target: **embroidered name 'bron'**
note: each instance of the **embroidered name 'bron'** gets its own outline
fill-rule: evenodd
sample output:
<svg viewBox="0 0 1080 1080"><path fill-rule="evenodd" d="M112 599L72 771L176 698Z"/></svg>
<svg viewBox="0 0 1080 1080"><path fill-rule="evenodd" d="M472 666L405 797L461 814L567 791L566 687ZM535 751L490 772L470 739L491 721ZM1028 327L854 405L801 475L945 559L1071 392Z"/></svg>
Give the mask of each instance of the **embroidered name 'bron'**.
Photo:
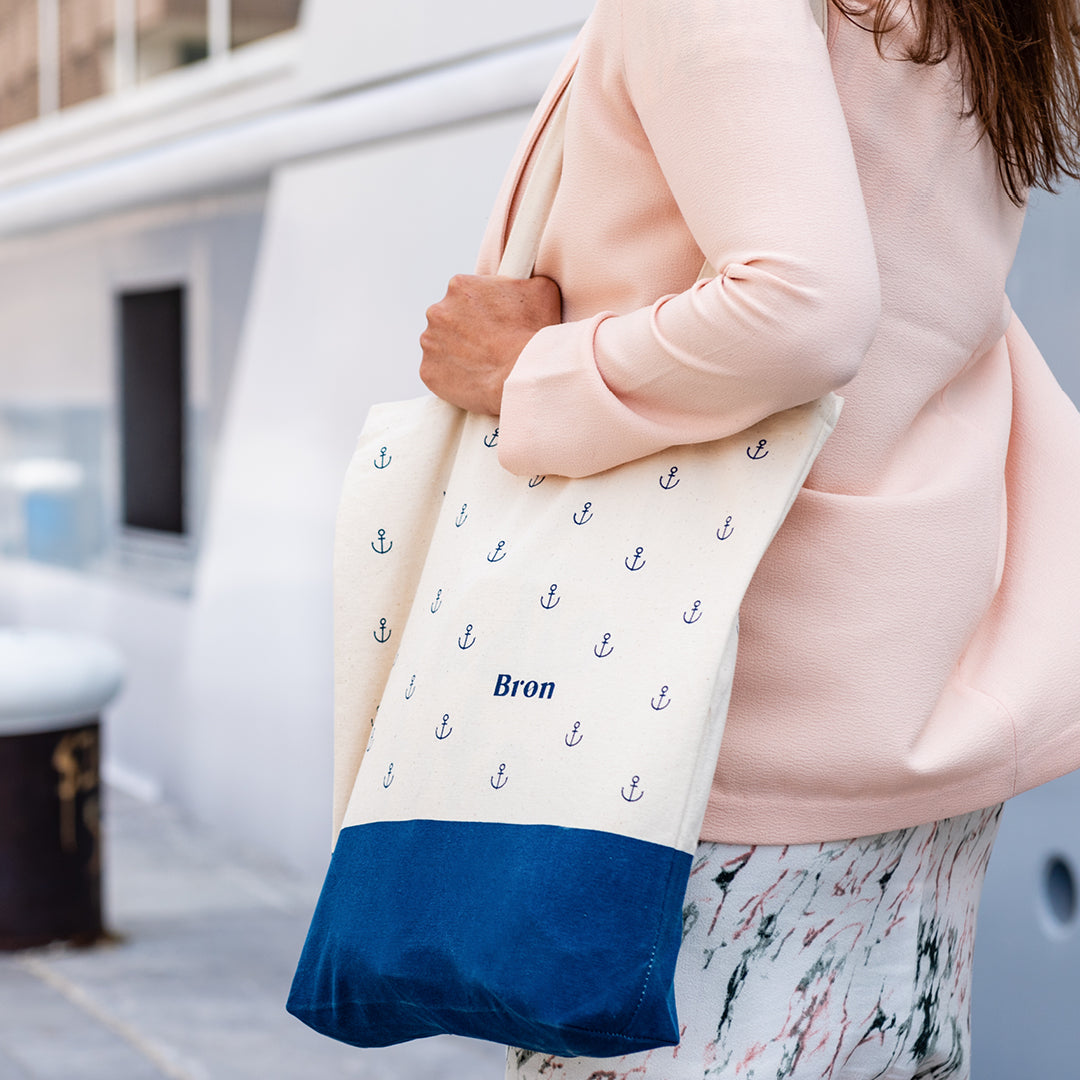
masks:
<svg viewBox="0 0 1080 1080"><path fill-rule="evenodd" d="M555 689L554 681L539 683L535 680L512 679L512 675L504 673L497 675L493 696L508 696L515 697L520 689L524 697L529 698L538 697L542 699L552 699Z"/></svg>

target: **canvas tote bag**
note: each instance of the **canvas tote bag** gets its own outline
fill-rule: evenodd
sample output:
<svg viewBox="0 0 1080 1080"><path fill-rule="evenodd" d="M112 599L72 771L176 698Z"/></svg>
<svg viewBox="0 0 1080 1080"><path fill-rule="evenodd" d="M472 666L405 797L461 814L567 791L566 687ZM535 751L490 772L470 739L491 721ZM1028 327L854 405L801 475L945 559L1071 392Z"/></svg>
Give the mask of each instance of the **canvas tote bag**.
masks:
<svg viewBox="0 0 1080 1080"><path fill-rule="evenodd" d="M448 1031L561 1055L613 1056L679 1042L672 979L681 937L681 907L723 732L735 661L738 609L750 579L838 416L841 400L830 394L719 442L677 447L585 479L511 476L497 464L497 419L467 414L433 398L372 408L348 472L339 513L335 555L336 847L289 996L288 1010L318 1031L357 1046L378 1046ZM565 95L543 141L500 268L502 274L528 275L558 180Z"/></svg>

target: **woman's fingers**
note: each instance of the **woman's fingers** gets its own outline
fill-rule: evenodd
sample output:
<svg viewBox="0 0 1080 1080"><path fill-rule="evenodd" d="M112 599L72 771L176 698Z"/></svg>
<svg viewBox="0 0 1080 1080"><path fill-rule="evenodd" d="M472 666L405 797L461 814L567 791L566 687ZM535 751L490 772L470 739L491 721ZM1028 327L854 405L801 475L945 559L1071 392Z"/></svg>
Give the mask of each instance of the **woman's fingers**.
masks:
<svg viewBox="0 0 1080 1080"><path fill-rule="evenodd" d="M499 414L503 385L523 347L538 330L561 320L561 295L557 285L551 278L537 277L522 280L495 276L457 275L451 279L445 297L427 310L427 326L420 339L423 356L420 369L421 380L438 396L469 411Z"/></svg>

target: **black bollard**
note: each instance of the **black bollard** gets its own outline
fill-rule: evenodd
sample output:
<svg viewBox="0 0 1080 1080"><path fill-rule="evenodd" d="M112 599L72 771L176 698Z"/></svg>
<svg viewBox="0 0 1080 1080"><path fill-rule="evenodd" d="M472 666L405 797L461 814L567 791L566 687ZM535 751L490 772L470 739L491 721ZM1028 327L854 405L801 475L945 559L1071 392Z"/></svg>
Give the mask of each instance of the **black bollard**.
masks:
<svg viewBox="0 0 1080 1080"><path fill-rule="evenodd" d="M101 751L101 711L121 688L123 660L108 643L81 635L0 627L0 950L17 950L61 940L87 945L105 936L102 908Z"/></svg>
<svg viewBox="0 0 1080 1080"><path fill-rule="evenodd" d="M74 725L68 722L55 729L0 737L0 950L15 950L65 939L80 944L90 944L103 935L101 890L100 729L97 717Z"/></svg>

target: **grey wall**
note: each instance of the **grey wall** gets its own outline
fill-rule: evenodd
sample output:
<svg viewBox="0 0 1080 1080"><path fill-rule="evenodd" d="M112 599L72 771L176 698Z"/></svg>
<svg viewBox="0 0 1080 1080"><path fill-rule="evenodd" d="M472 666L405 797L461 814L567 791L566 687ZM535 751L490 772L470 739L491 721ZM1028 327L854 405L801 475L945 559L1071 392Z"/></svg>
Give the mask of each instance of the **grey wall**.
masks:
<svg viewBox="0 0 1080 1080"><path fill-rule="evenodd" d="M977 934L973 1002L974 1080L1074 1080L1080 1073L1080 925L1076 915L1062 923L1051 902L1047 872L1052 860L1060 860L1071 872L1074 886L1080 873L1080 772L1013 799L1007 806L987 877ZM1070 184L1058 195L1034 194L1008 289L1014 307L1072 399L1080 402L1080 185Z"/></svg>
<svg viewBox="0 0 1080 1080"><path fill-rule="evenodd" d="M1080 184L1069 183L1055 196L1040 191L1033 194L1016 260L1007 287L1014 309L1036 341L1063 387L1076 402L1080 402Z"/></svg>

